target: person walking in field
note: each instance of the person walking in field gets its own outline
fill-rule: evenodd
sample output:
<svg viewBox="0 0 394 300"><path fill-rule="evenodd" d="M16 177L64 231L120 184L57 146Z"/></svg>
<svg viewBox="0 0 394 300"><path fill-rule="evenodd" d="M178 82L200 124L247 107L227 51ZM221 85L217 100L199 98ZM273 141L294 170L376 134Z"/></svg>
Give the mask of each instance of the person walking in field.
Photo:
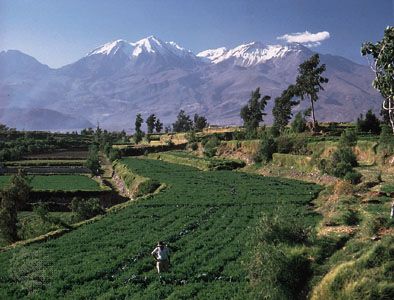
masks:
<svg viewBox="0 0 394 300"><path fill-rule="evenodd" d="M170 263L170 253L169 248L165 245L163 241L159 241L156 248L151 253L154 258L155 258L156 262L157 271L159 274L164 272L168 272L169 271Z"/></svg>

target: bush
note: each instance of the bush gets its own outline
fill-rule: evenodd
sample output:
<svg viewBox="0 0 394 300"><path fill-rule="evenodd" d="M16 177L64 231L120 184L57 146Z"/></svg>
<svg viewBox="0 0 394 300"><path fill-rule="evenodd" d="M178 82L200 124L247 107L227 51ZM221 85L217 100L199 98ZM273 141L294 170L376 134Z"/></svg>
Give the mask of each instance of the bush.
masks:
<svg viewBox="0 0 394 300"><path fill-rule="evenodd" d="M203 153L208 157L212 157L216 155L217 147L218 147L220 143L217 137L215 135L211 137L210 137L206 143L205 142Z"/></svg>
<svg viewBox="0 0 394 300"><path fill-rule="evenodd" d="M192 150L192 151L196 151L198 148L198 143L196 142L192 142L188 144L188 148Z"/></svg>
<svg viewBox="0 0 394 300"><path fill-rule="evenodd" d="M347 210L342 214L340 218L342 223L349 226L357 225L360 221L359 213L356 210L350 209L348 210Z"/></svg>
<svg viewBox="0 0 394 300"><path fill-rule="evenodd" d="M353 171L349 171L351 172L347 172L343 178L348 181L352 183L353 184L357 184L361 182L362 173L361 175L359 172Z"/></svg>
<svg viewBox="0 0 394 300"><path fill-rule="evenodd" d="M258 245L254 249L250 266L250 271L249 276L253 286L254 298L263 299L298 299L304 294L306 286L312 274L311 263L303 246L308 240L310 230L303 225L292 216L281 213L273 217L263 216L257 230Z"/></svg>
<svg viewBox="0 0 394 300"><path fill-rule="evenodd" d="M386 125L382 125L379 141L378 151L382 157L384 159L393 154L394 154L394 137L392 133L392 131L390 127Z"/></svg>
<svg viewBox="0 0 394 300"><path fill-rule="evenodd" d="M364 120L362 113L360 116L357 120L357 128L358 132L368 132L374 134L379 134L381 131L380 125L380 121L372 111L373 110L368 110L368 111L365 116Z"/></svg>
<svg viewBox="0 0 394 300"><path fill-rule="evenodd" d="M111 150L109 152L109 160L112 162L116 160L121 158L121 151L119 149L111 148Z"/></svg>
<svg viewBox="0 0 394 300"><path fill-rule="evenodd" d="M276 139L277 151L279 153L287 154L293 152L293 148L294 142L293 144L293 139L287 135L284 135L280 136Z"/></svg>
<svg viewBox="0 0 394 300"><path fill-rule="evenodd" d="M262 138L261 142L260 149L256 156L256 161L268 162L272 160L272 154L276 152L277 148L276 142L275 141L272 136L266 134L264 138Z"/></svg>
<svg viewBox="0 0 394 300"><path fill-rule="evenodd" d="M72 200L71 204L71 208L72 210L80 220L84 220L89 219L97 215L105 213L105 210L101 207L100 202L100 200L96 198L91 198L85 199L74 197Z"/></svg>
<svg viewBox="0 0 394 300"><path fill-rule="evenodd" d="M351 129L346 129L341 135L339 141L339 148L344 147L352 147L356 146L357 142L357 133L355 130Z"/></svg>
<svg viewBox="0 0 394 300"><path fill-rule="evenodd" d="M306 120L302 112L298 112L295 116L293 121L291 124L292 131L296 133L300 133L305 132L307 128L306 124Z"/></svg>

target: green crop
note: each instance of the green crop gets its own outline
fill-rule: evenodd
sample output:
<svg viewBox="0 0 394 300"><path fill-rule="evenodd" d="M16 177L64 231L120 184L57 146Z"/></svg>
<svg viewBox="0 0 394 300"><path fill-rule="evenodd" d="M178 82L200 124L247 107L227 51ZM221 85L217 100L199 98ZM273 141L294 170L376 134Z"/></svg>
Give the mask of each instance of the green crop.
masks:
<svg viewBox="0 0 394 300"><path fill-rule="evenodd" d="M251 248L253 232L262 212L273 213L281 206L286 208L309 225L315 224L318 216L306 207L320 189L317 185L292 180L273 178L228 171L218 171L204 172L190 167L149 159L128 158L120 160L134 173L166 184L167 188L152 196L138 200L126 208L115 213L109 213L99 221L81 227L57 239L0 253L0 290L0 299L31 297L39 299L63 298L76 299L164 299L243 299L248 298L248 271L245 265ZM166 240L172 252L170 272L159 278L155 270L155 264L150 254L158 240ZM41 263L31 266L22 264L29 256L35 262L39 256ZM28 284L30 277L35 279L33 288Z"/></svg>
<svg viewBox="0 0 394 300"><path fill-rule="evenodd" d="M99 184L95 181L88 177L83 175L34 175L30 176L31 180L31 185L34 191L101 191ZM0 177L0 189L4 188L8 184L10 180L11 176L5 175Z"/></svg>

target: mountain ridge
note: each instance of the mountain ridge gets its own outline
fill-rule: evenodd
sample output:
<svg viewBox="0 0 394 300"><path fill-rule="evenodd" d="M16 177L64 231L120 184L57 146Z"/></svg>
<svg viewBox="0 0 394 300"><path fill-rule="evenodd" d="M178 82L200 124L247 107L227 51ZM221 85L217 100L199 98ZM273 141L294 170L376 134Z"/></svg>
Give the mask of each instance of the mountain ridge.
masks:
<svg viewBox="0 0 394 300"><path fill-rule="evenodd" d="M239 108L247 102L250 92L257 87L261 87L262 93L275 97L290 84L294 82L299 64L316 52L299 44L275 45L266 45L260 42L246 43L230 49L225 48L209 49L196 54L183 48L174 42L165 42L153 36L134 42L116 40L97 47L75 62L57 69L50 68L27 55L32 66L21 72L25 68L14 64L19 60L7 60L5 51L0 52L0 107L3 113L0 117L1 123L8 109L46 109L79 118L93 124L100 123L104 128L130 130L136 113L142 113L144 117L151 113L155 113L167 124L174 122L177 113L181 108L192 114L197 113L206 115L211 124L240 124ZM329 121L351 121L371 107L377 112L380 104L380 96L371 86L373 75L369 68L342 57L328 54L320 54L322 63L327 63L327 72L323 75L330 79L325 91L320 92L321 99L317 103L316 109L318 120ZM308 106L308 102L302 102L295 110L301 110ZM272 99L266 109L269 114L273 104ZM270 114L266 117L268 122L272 121Z"/></svg>

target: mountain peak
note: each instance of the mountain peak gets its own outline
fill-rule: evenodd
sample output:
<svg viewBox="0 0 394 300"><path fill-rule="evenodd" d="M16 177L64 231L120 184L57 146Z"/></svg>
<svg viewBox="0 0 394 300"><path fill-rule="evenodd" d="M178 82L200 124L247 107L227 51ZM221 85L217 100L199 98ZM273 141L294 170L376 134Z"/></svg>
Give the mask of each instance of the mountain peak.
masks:
<svg viewBox="0 0 394 300"><path fill-rule="evenodd" d="M116 54L119 50L122 50L126 55L129 50L131 50L131 45L128 41L120 39L113 41L105 44L95 49L87 54L87 56L96 55L94 54L112 55Z"/></svg>

